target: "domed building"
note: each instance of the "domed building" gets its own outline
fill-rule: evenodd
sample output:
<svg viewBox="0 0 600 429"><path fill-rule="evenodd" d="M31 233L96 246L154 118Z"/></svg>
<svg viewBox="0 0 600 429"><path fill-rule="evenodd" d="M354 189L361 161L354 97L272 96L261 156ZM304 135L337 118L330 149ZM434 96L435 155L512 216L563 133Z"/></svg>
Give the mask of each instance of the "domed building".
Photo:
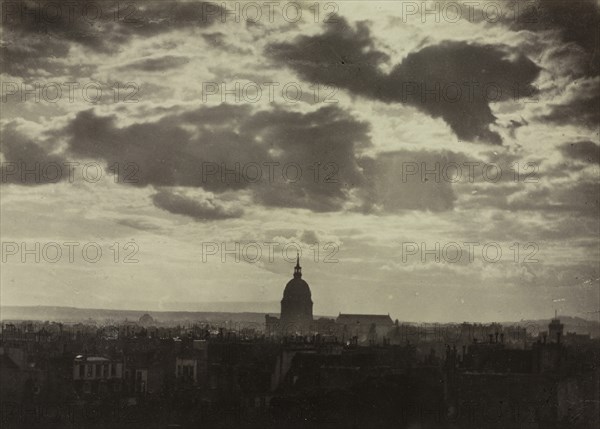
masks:
<svg viewBox="0 0 600 429"><path fill-rule="evenodd" d="M310 288L307 282L302 279L302 273L298 255L293 277L286 285L281 302L281 308L280 319L267 315L266 318L267 331L271 333L290 335L298 333L305 334L310 332L313 321L313 305Z"/></svg>
<svg viewBox="0 0 600 429"><path fill-rule="evenodd" d="M308 332L313 321L313 305L310 288L307 282L302 279L301 268L298 255L293 277L287 284L284 290L283 298L281 301L281 314L280 323L283 330L288 333L300 332L304 333Z"/></svg>
<svg viewBox="0 0 600 429"><path fill-rule="evenodd" d="M139 320L139 324L144 327L149 327L155 324L155 323L154 319L147 313L142 316L141 316Z"/></svg>

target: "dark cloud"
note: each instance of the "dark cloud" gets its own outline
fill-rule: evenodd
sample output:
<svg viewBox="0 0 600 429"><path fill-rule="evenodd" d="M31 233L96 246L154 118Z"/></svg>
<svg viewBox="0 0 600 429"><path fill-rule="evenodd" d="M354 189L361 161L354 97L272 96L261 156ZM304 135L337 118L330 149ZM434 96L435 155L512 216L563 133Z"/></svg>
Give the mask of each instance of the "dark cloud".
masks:
<svg viewBox="0 0 600 429"><path fill-rule="evenodd" d="M565 157L594 164L600 164L600 145L597 144L591 141L578 141L580 142L565 143L558 148Z"/></svg>
<svg viewBox="0 0 600 429"><path fill-rule="evenodd" d="M232 43L228 42L226 34L221 32L215 32L209 33L202 34L202 37L207 44L213 48L217 49L224 50L232 54L249 55L253 53L252 49L246 48L242 48Z"/></svg>
<svg viewBox="0 0 600 429"><path fill-rule="evenodd" d="M208 33L202 34L202 38L209 44L217 48L222 48L226 46L226 36L224 33L220 32L214 32L212 33Z"/></svg>
<svg viewBox="0 0 600 429"><path fill-rule="evenodd" d="M315 36L300 36L292 43L283 43L268 45L266 52L271 58L292 68L304 79L313 82L338 86L360 95L390 103L404 103L414 106L433 117L440 117L449 125L459 138L470 141L479 140L493 144L501 144L501 137L489 128L496 120L490 109L490 102L506 100L515 96L515 88L519 88L518 94L532 94L536 91L532 84L541 69L525 56L509 52L506 47L498 45L480 45L463 42L444 42L438 45L426 47L411 53L387 75L378 68L390 58L386 54L377 50L365 23L359 23L355 31L345 20L340 19L337 25L329 25L326 32Z"/></svg>
<svg viewBox="0 0 600 429"><path fill-rule="evenodd" d="M549 103L550 113L540 116L540 120L549 121L561 125L568 125L573 124L590 128L595 130L600 122L600 95L597 94L600 87L596 82L588 87L591 92L587 92L581 91L569 100L559 104Z"/></svg>
<svg viewBox="0 0 600 429"><path fill-rule="evenodd" d="M227 207L214 198L209 197L193 198L171 190L162 189L151 197L155 206L172 213L191 217L198 221L213 220L221 220L225 219L238 218L243 215L243 210L238 207Z"/></svg>
<svg viewBox="0 0 600 429"><path fill-rule="evenodd" d="M158 58L149 58L141 60L135 62L121 67L123 69L134 70L138 70L150 72L158 72L180 67L190 62L189 59L185 57L168 55Z"/></svg>
<svg viewBox="0 0 600 429"><path fill-rule="evenodd" d="M328 106L307 114L278 110L270 112L260 112L254 115L240 131L247 136L255 136L270 146L267 159L277 162L282 166L296 163L301 169L301 177L297 176L295 167L290 167L285 175L288 180L279 180L271 184L257 189L256 198L265 205L279 206L281 201L285 201L285 206L291 207L308 208L315 211L328 211L341 209L348 196L347 192L352 188L361 186L363 178L356 160L356 153L370 145L368 124L357 120L336 106Z"/></svg>
<svg viewBox="0 0 600 429"><path fill-rule="evenodd" d="M162 189L153 199L155 205L171 212L201 218L236 216L242 214L226 210L214 201L233 192L243 191L253 202L264 206L308 209L317 212L338 211L358 206L365 213L391 213L403 210L443 211L452 209L456 197L451 184L448 180L423 179L420 174L403 177L401 164L409 162L428 165L463 162L458 154L403 151L383 154L374 158L360 157L361 152L370 147L369 127L334 104L308 113L303 113L280 109L253 112L251 106L222 105L214 107L204 106L193 111L161 109L163 116L160 120L119 126L115 116L98 116L91 110L80 112L66 127L50 134L49 139L67 143L64 155L71 159L96 159L108 165L132 163L136 166L135 182L123 182L135 186L153 186ZM172 188L185 189L199 188L218 196L213 200L194 201L189 195L168 190ZM39 157L48 157L48 152L40 152Z"/></svg>
<svg viewBox="0 0 600 429"><path fill-rule="evenodd" d="M325 107L306 114L278 109L253 113L250 106L223 105L215 107L204 107L183 113L178 111L155 122L138 123L125 127L118 127L114 116L98 116L91 110L80 112L70 124L55 136L69 141L68 152L75 157L87 157L104 160L108 164L132 162L139 167L136 185L199 187L212 192L220 193L232 190L251 189L256 202L269 206L306 208L316 211L333 211L341 209L348 196L348 190L361 185L362 176L354 155L359 149L369 146L368 125L359 121L336 106Z"/></svg>
<svg viewBox="0 0 600 429"><path fill-rule="evenodd" d="M574 44L584 49L587 54L584 61L585 74L589 76L597 76L600 72L600 66L598 38L598 29L600 25L600 8L596 0L557 1L553 0L540 0L523 8L520 16L510 24L514 30L528 30L537 32L551 30L559 31L564 42L568 44Z"/></svg>
<svg viewBox="0 0 600 429"><path fill-rule="evenodd" d="M521 121L511 120L508 126L510 137L515 138L517 129L522 127L528 125L528 123L525 119L521 117Z"/></svg>
<svg viewBox="0 0 600 429"><path fill-rule="evenodd" d="M300 238L300 239L303 243L312 244L319 243L319 238L317 234L314 230L304 230Z"/></svg>
<svg viewBox="0 0 600 429"><path fill-rule="evenodd" d="M2 142L0 150L5 160L2 165L1 184L37 185L61 182L69 179L68 165L64 165L65 159L60 155L53 154L51 148L36 143L18 130L15 123L9 123L1 129Z"/></svg>
<svg viewBox="0 0 600 429"><path fill-rule="evenodd" d="M600 120L600 88L597 79L584 81L579 78L593 78L600 75L600 45L598 37L598 28L600 28L600 8L597 0L558 1L554 0L538 0L523 7L519 16L505 23L515 31L522 30L538 32L557 31L563 43L555 43L546 50L553 65L549 71L567 74L580 82L579 89L569 100L558 104L550 104L550 112L538 118L561 125L572 124L596 129Z"/></svg>
<svg viewBox="0 0 600 429"><path fill-rule="evenodd" d="M383 81L385 77L378 67L389 60L388 55L377 50L366 23L362 22L357 24L356 31L343 19L339 19L336 24L328 24L326 33L314 36L300 36L292 43L271 44L267 46L266 53L272 58L285 64L295 70L301 77L312 82L335 85L346 88L358 94L376 98L380 98L387 89Z"/></svg>
<svg viewBox="0 0 600 429"><path fill-rule="evenodd" d="M442 117L450 126L459 138L471 141L480 140L494 144L501 144L501 137L488 127L497 121L490 108L490 101L504 101L516 96L515 87L520 88L523 94L532 94L536 90L531 84L538 76L540 68L523 55L510 53L506 47L493 45L479 45L462 42L444 42L438 45L426 47L417 52L410 53L390 74L391 87L388 93L391 99L396 100L404 98L409 104L417 106L434 117ZM439 102L423 97L424 88L434 88L439 85L442 95ZM407 94L405 82L415 82L417 88L423 88L412 97ZM481 86L470 94L465 92L464 82L476 82ZM462 93L455 92L454 87L464 88ZM449 91L446 96L445 89Z"/></svg>
<svg viewBox="0 0 600 429"><path fill-rule="evenodd" d="M130 218L126 218L122 219L118 219L116 222L121 225L136 229L143 231L157 231L161 229L161 227L157 225L142 219Z"/></svg>
<svg viewBox="0 0 600 429"><path fill-rule="evenodd" d="M190 138L190 134L178 126L174 121L166 119L153 123L135 124L125 128L117 128L115 116L101 117L94 114L92 110L79 112L74 120L58 135L69 140L69 150L73 155L105 160L108 164L133 162L139 167L138 186L144 186L150 184L161 186L168 186L177 184L184 179L178 177L179 165L187 163L184 151L187 142Z"/></svg>
<svg viewBox="0 0 600 429"><path fill-rule="evenodd" d="M3 2L3 24L5 29L18 36L36 36L71 41L98 51L111 52L118 48L116 45L126 42L132 37L138 35L147 37L185 27L208 27L220 18L221 7L216 4L205 2L151 1L138 3L134 2L128 3L90 2L86 0L77 0L65 5L58 2L41 2L35 1Z"/></svg>
<svg viewBox="0 0 600 429"><path fill-rule="evenodd" d="M160 1L121 3L117 2L90 2L86 0L77 0L69 2L7 1L2 2L3 47L2 45L3 72L21 76L38 75L40 71L56 74L57 68L56 59L67 58L70 46L74 43L96 52L108 54L116 52L132 38L138 36L149 37L166 32L187 27L210 27L220 16L220 6L206 2L184 2Z"/></svg>
<svg viewBox="0 0 600 429"><path fill-rule="evenodd" d="M32 74L37 75L39 70L43 70L55 75L59 75L66 74L68 66L57 62L55 58L64 58L68 55L69 49L68 43L49 39L34 39L25 44L9 43L4 43L0 48L0 72L15 76L26 77Z"/></svg>

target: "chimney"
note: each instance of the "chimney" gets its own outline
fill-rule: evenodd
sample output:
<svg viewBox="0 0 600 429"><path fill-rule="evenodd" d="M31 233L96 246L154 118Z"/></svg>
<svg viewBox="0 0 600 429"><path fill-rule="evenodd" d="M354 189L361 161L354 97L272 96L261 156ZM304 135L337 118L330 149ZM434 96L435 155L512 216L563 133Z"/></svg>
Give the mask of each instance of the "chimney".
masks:
<svg viewBox="0 0 600 429"><path fill-rule="evenodd" d="M498 343L498 339L499 333L497 332L495 332L495 342Z"/></svg>

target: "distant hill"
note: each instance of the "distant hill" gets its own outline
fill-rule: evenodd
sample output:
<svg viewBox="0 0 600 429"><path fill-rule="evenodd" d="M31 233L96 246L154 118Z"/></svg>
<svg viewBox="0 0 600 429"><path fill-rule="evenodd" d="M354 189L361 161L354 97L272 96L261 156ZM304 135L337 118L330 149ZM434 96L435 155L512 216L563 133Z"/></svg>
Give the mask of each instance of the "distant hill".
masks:
<svg viewBox="0 0 600 429"><path fill-rule="evenodd" d="M0 320L9 320L58 321L65 323L85 322L91 319L100 323L110 320L117 323L127 320L132 321L137 321L145 314L150 314L154 320L160 323L181 323L204 322L219 323L223 322L242 323L253 323L264 324L266 314L279 316L279 311L255 311L251 312L221 311L156 311L95 309L55 306L0 306ZM595 338L600 338L600 322L569 316L559 316L560 321L565 325L564 332L575 332L579 334L590 334ZM547 330L551 319L540 319L538 320L524 320L512 322L501 322L502 325L536 326L540 332ZM237 308L244 308L243 303L229 303ZM322 317L336 317L314 315L315 319ZM205 308L211 304L204 304ZM272 308L274 305L266 305ZM220 304L218 308L223 308Z"/></svg>
<svg viewBox="0 0 600 429"><path fill-rule="evenodd" d="M56 306L1 306L0 311L0 319L5 320L59 321L68 323L83 322L91 319L97 322L103 322L107 320L111 320L118 323L126 320L137 321L145 314L150 314L155 321L162 323L172 322L176 323L197 322L210 322L214 323L230 321L231 322L264 323L266 313L258 312L241 312L197 311L193 312L183 311L151 311L129 310L94 309Z"/></svg>
<svg viewBox="0 0 600 429"><path fill-rule="evenodd" d="M560 321L564 326L564 332L575 332L579 334L590 334L594 338L600 338L600 322L598 321L587 320L579 317L563 316L558 316ZM539 331L547 331L551 319L543 319L539 320L523 320L515 323L523 326L528 325L533 325L537 326ZM503 323L503 325L512 324L514 323Z"/></svg>

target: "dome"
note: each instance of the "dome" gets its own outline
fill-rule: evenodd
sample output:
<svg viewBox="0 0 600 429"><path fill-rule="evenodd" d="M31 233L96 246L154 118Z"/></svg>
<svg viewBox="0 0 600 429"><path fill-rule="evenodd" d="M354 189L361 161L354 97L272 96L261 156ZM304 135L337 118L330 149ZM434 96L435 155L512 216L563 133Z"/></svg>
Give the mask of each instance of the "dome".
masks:
<svg viewBox="0 0 600 429"><path fill-rule="evenodd" d="M286 335L290 333L303 332L309 332L313 319L312 313L313 303L311 297L311 292L308 283L302 279L302 274L298 255L293 277L286 285L281 302L281 308L280 327L283 334Z"/></svg>
<svg viewBox="0 0 600 429"><path fill-rule="evenodd" d="M286 299L292 298L295 299L302 299L311 298L311 294L310 289L308 283L299 277L295 277L288 282L284 290L283 298Z"/></svg>
<svg viewBox="0 0 600 429"><path fill-rule="evenodd" d="M139 322L142 326L148 326L155 323L154 319L148 314L147 313L140 317Z"/></svg>

